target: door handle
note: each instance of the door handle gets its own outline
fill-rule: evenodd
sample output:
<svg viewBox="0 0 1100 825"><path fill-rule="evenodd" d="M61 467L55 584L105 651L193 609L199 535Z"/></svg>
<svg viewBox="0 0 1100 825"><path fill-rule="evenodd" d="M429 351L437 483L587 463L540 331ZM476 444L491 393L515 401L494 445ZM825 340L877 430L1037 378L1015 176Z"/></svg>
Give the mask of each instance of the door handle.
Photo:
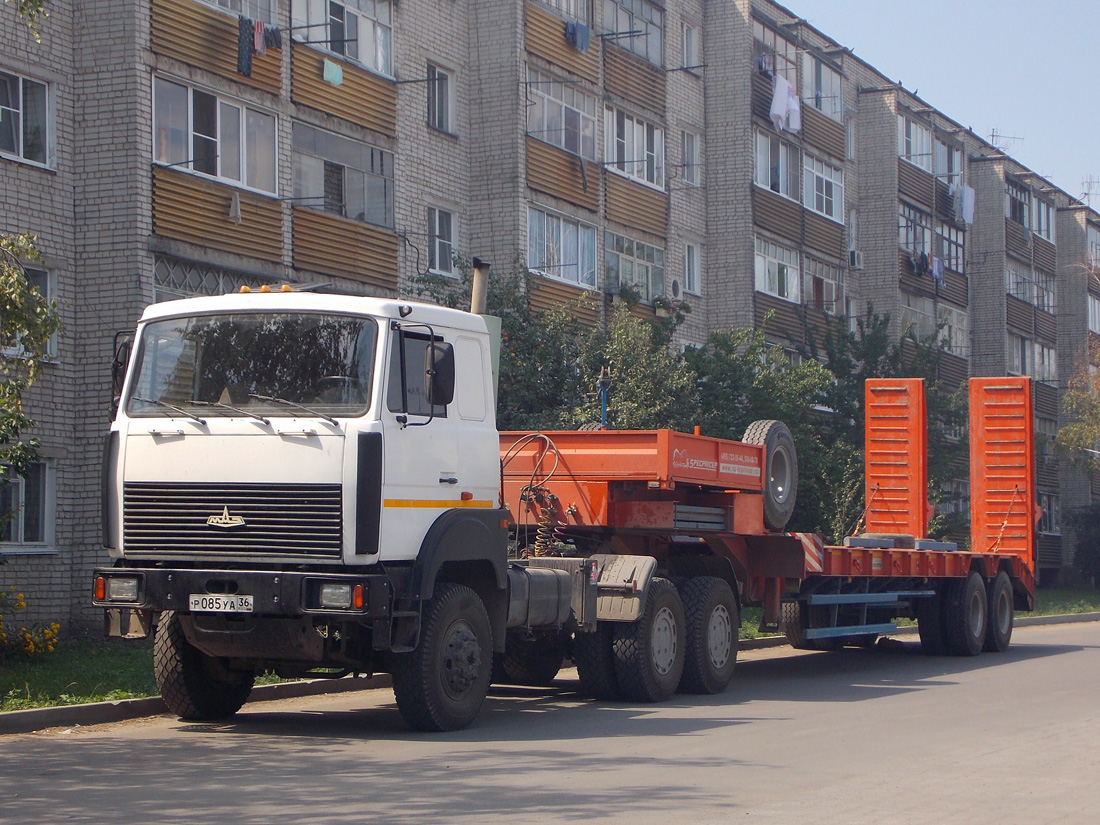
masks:
<svg viewBox="0 0 1100 825"><path fill-rule="evenodd" d="M439 483L444 484L456 485L458 483L458 479L454 477L442 477L439 479Z"/></svg>

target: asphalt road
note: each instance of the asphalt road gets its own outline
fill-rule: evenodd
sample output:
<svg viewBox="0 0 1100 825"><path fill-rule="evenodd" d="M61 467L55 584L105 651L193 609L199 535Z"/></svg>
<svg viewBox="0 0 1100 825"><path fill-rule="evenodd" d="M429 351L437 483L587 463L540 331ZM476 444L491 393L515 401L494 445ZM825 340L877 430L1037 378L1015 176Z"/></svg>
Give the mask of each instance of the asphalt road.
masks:
<svg viewBox="0 0 1100 825"><path fill-rule="evenodd" d="M185 724L167 716L5 737L0 742L0 823L258 823L597 822L682 824L743 822L762 823L966 822L1095 823L1100 796L1096 783L1100 761L1100 622L1018 628L1010 651L967 659L924 657L915 641L891 641L874 649L804 654L781 648L744 653L733 688L721 697L680 697L659 707L587 702L574 695L575 671L565 671L554 690L495 689L474 727L458 734L416 735L406 732L387 689L251 704L228 724Z"/></svg>

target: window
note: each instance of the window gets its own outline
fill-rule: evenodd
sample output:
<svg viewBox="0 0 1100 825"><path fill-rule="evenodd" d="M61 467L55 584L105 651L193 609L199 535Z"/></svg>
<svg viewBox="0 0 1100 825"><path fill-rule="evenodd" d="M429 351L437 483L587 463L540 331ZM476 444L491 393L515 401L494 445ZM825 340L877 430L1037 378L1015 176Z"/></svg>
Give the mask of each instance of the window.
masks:
<svg viewBox="0 0 1100 825"><path fill-rule="evenodd" d="M574 83L563 81L544 72L528 67L528 89L529 99L527 132L533 137L590 160L595 160L597 98L581 90Z"/></svg>
<svg viewBox="0 0 1100 825"><path fill-rule="evenodd" d="M807 257L805 263L803 282L803 303L818 310L832 314L839 314L843 311L844 305L843 274L839 266Z"/></svg>
<svg viewBox="0 0 1100 825"><path fill-rule="evenodd" d="M428 225L428 266L430 270L447 275L454 275L454 267L453 262L455 231L453 214L449 211L434 207L428 207L427 211Z"/></svg>
<svg viewBox="0 0 1100 825"><path fill-rule="evenodd" d="M453 78L449 71L433 64L427 64L427 103L428 107L427 118L428 125L436 129L449 133L454 131L452 123Z"/></svg>
<svg viewBox="0 0 1100 825"><path fill-rule="evenodd" d="M681 159L682 179L685 184L697 187L700 183L698 147L698 138L696 134L686 130L681 131Z"/></svg>
<svg viewBox="0 0 1100 825"><path fill-rule="evenodd" d="M405 412L414 416L447 417L447 405L430 403L429 371L425 368L428 361L429 335L401 330L393 330L390 363L387 385L387 407L392 412ZM434 341L442 342L437 335Z"/></svg>
<svg viewBox="0 0 1100 825"><path fill-rule="evenodd" d="M934 168L936 177L950 185L962 185L962 150L941 140L937 137L935 141L935 163Z"/></svg>
<svg viewBox="0 0 1100 825"><path fill-rule="evenodd" d="M799 197L799 151L796 146L782 140L777 136L758 131L755 136L755 166L754 181L758 185L797 201Z"/></svg>
<svg viewBox="0 0 1100 825"><path fill-rule="evenodd" d="M682 33L682 44L681 67L691 69L700 68L702 61L700 56L701 34L699 27L684 21Z"/></svg>
<svg viewBox="0 0 1100 825"><path fill-rule="evenodd" d="M1035 418L1035 428L1036 442L1039 447L1040 455L1044 462L1049 460L1053 455L1053 446L1057 436L1058 430L1058 423L1056 419L1037 416Z"/></svg>
<svg viewBox="0 0 1100 825"><path fill-rule="evenodd" d="M157 77L154 83L154 158L157 162L191 169L202 174L270 193L276 192L276 120L274 116L248 107L241 103Z"/></svg>
<svg viewBox="0 0 1100 825"><path fill-rule="evenodd" d="M1090 294L1088 296L1088 328L1092 333L1100 334L1100 297Z"/></svg>
<svg viewBox="0 0 1100 825"><path fill-rule="evenodd" d="M755 241L755 290L798 303L800 299L799 257L797 251L785 248L759 237Z"/></svg>
<svg viewBox="0 0 1100 825"><path fill-rule="evenodd" d="M1036 198L1033 202L1033 220L1031 225L1035 233L1041 237L1053 243L1055 240L1054 231L1054 219L1055 211L1053 205Z"/></svg>
<svg viewBox="0 0 1100 825"><path fill-rule="evenodd" d="M558 12L564 18L587 24L590 18L589 13L589 0L541 0L542 3Z"/></svg>
<svg viewBox="0 0 1100 825"><path fill-rule="evenodd" d="M1031 371L1030 342L1022 336L1008 332L1006 336L1007 355L1006 360L1006 371L1012 375L1028 375Z"/></svg>
<svg viewBox="0 0 1100 825"><path fill-rule="evenodd" d="M1060 507L1059 496L1055 494L1039 492L1039 502L1042 512L1038 529L1040 533L1060 535Z"/></svg>
<svg viewBox="0 0 1100 825"><path fill-rule="evenodd" d="M840 122L843 118L842 76L838 71L817 56L807 51L803 53L802 97L806 104Z"/></svg>
<svg viewBox="0 0 1100 825"><path fill-rule="evenodd" d="M965 231L947 222L939 221L937 228L938 253L944 262L945 267L961 274L965 272Z"/></svg>
<svg viewBox="0 0 1100 825"><path fill-rule="evenodd" d="M1029 303L1034 303L1033 283L1029 273L1024 266L1010 259L1005 260L1005 271L1006 293Z"/></svg>
<svg viewBox="0 0 1100 825"><path fill-rule="evenodd" d="M1100 266L1100 229L1090 224L1087 229L1088 262L1090 266Z"/></svg>
<svg viewBox="0 0 1100 825"><path fill-rule="evenodd" d="M375 71L388 75L392 75L392 0L292 0L292 29L296 38L357 62Z"/></svg>
<svg viewBox="0 0 1100 825"><path fill-rule="evenodd" d="M0 156L8 156L39 164L52 166L54 162L50 122L51 114L47 85L21 76L0 71Z"/></svg>
<svg viewBox="0 0 1100 825"><path fill-rule="evenodd" d="M255 276L158 255L154 259L154 302L204 295L222 295L239 292L241 287L259 288L270 280Z"/></svg>
<svg viewBox="0 0 1100 825"><path fill-rule="evenodd" d="M50 272L31 266L23 265L24 270L29 286L34 289L48 302L55 300L55 289ZM4 356L12 358L19 358L25 353L20 340L15 340L12 347L5 347L0 350ZM56 332L47 342L45 350L46 360L51 360L57 356L57 348L58 336Z"/></svg>
<svg viewBox="0 0 1100 825"><path fill-rule="evenodd" d="M935 506L936 515L959 514L967 514L970 509L970 485L967 479L954 479L944 483L942 499Z"/></svg>
<svg viewBox="0 0 1100 825"><path fill-rule="evenodd" d="M50 545L53 540L53 507L54 467L44 462L37 462L30 465L26 477L18 476L10 466L4 466L4 479L0 486L0 516L5 519L0 525L0 543L7 545Z"/></svg>
<svg viewBox="0 0 1100 825"><path fill-rule="evenodd" d="M684 247L683 278L683 291L697 295L701 294L700 259L698 246L693 243L686 243Z"/></svg>
<svg viewBox="0 0 1100 825"><path fill-rule="evenodd" d="M529 206L528 215L528 269L542 274L594 289L596 285L596 228L591 226Z"/></svg>
<svg viewBox="0 0 1100 825"><path fill-rule="evenodd" d="M969 316L967 310L942 303L937 308L937 318L940 329L940 340L948 353L959 357L968 358L970 345L969 332Z"/></svg>
<svg viewBox="0 0 1100 825"><path fill-rule="evenodd" d="M636 290L644 303L651 303L653 299L664 294L664 249L609 232L605 232L605 261L608 283L616 283Z"/></svg>
<svg viewBox="0 0 1100 825"><path fill-rule="evenodd" d="M611 169L659 187L664 187L664 136L663 129L624 112L610 107L606 109L606 155Z"/></svg>
<svg viewBox="0 0 1100 825"><path fill-rule="evenodd" d="M921 340L931 339L936 333L936 316L934 302L929 298L907 293L901 293L901 324L903 332L910 332Z"/></svg>
<svg viewBox="0 0 1100 825"><path fill-rule="evenodd" d="M1034 304L1037 308L1052 314L1056 313L1056 282L1053 274L1035 270L1034 286L1035 298Z"/></svg>
<svg viewBox="0 0 1100 825"><path fill-rule="evenodd" d="M268 23L275 23L274 15L276 0L200 0L210 5L222 8L232 13Z"/></svg>
<svg viewBox="0 0 1100 825"><path fill-rule="evenodd" d="M927 171L932 172L932 162L931 133L930 129L907 116L898 114L898 149L899 157Z"/></svg>
<svg viewBox="0 0 1100 825"><path fill-rule="evenodd" d="M842 223L844 219L844 194L843 171L824 161L809 155L804 156L805 183L804 203L806 207L835 221Z"/></svg>
<svg viewBox="0 0 1100 825"><path fill-rule="evenodd" d="M899 205L899 246L914 255L931 252L931 237L930 218L928 214L902 201Z"/></svg>
<svg viewBox="0 0 1100 825"><path fill-rule="evenodd" d="M1046 345L1036 341L1033 346L1032 368L1029 374L1038 381L1048 383L1057 383L1057 355L1055 347Z"/></svg>
<svg viewBox="0 0 1100 825"><path fill-rule="evenodd" d="M769 77L777 73L782 76L794 86L797 81L796 48L794 43L757 21L753 21L754 39L754 67L757 72Z"/></svg>
<svg viewBox="0 0 1100 825"><path fill-rule="evenodd" d="M612 39L613 42L658 66L662 65L662 46L663 12L660 6L650 0L603 0L603 21L608 32L619 36Z"/></svg>
<svg viewBox="0 0 1100 825"><path fill-rule="evenodd" d="M294 198L296 204L324 210L356 220L392 228L394 224L393 181L393 154L387 151L299 123L293 123Z"/></svg>
<svg viewBox="0 0 1100 825"><path fill-rule="evenodd" d="M1031 207L1031 194L1029 189L1017 183L1009 182L1006 187L1006 218L1028 229Z"/></svg>

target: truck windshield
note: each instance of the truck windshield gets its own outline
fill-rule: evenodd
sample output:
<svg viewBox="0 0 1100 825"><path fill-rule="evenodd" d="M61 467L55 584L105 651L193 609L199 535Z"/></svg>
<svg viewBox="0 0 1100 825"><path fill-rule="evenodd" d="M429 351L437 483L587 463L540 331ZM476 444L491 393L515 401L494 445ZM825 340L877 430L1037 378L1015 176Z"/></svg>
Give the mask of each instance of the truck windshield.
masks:
<svg viewBox="0 0 1100 825"><path fill-rule="evenodd" d="M136 352L135 372L125 411L132 417L190 416L307 417L361 416L370 404L372 370L377 334L376 324L369 318L305 313L256 313L199 315L152 322L144 327Z"/></svg>

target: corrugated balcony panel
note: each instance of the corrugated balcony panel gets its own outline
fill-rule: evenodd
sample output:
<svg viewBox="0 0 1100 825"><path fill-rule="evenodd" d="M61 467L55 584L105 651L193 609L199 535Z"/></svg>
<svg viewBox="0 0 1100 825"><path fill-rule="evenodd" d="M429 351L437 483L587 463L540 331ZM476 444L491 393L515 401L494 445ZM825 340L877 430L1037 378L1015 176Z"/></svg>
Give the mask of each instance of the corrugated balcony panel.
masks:
<svg viewBox="0 0 1100 825"><path fill-rule="evenodd" d="M593 34L590 38L589 49L585 52L579 51L565 40L565 29L566 21L546 9L528 1L525 5L525 45L527 50L549 62L562 67L594 83L598 82L599 76L601 41Z"/></svg>
<svg viewBox="0 0 1100 825"><path fill-rule="evenodd" d="M755 296L755 326L762 327L767 334L786 338L793 343L805 343L805 331L799 310L799 305L772 295L756 291ZM764 317L769 310L773 310L774 314L769 324L764 327Z"/></svg>
<svg viewBox="0 0 1100 825"><path fill-rule="evenodd" d="M771 191L758 186L753 186L752 190L754 223L760 227L785 239L791 244L798 245L802 235L801 218L802 207L797 203Z"/></svg>
<svg viewBox="0 0 1100 825"><path fill-rule="evenodd" d="M1055 245L1043 238L1033 234L1032 238L1034 253L1034 264L1049 273L1054 273L1057 265L1057 255Z"/></svg>
<svg viewBox="0 0 1100 825"><path fill-rule="evenodd" d="M1034 329L1035 308L1031 304L1012 295L1006 295L1006 323L1012 330L1030 336Z"/></svg>
<svg viewBox="0 0 1100 825"><path fill-rule="evenodd" d="M665 72L622 48L614 45L608 45L603 48L604 58L604 83L608 91L659 116L663 120L666 107L666 79Z"/></svg>
<svg viewBox="0 0 1100 825"><path fill-rule="evenodd" d="M818 149L829 155L835 160L843 160L846 154L846 137L844 125L803 102L801 108L803 132L803 138L810 146L811 150Z"/></svg>
<svg viewBox="0 0 1100 825"><path fill-rule="evenodd" d="M531 188L593 211L599 211L601 168L599 164L588 162L564 150L529 136L526 140L527 185Z"/></svg>
<svg viewBox="0 0 1100 825"><path fill-rule="evenodd" d="M1005 238L1006 252L1026 263L1031 263L1031 245L1025 236L1024 227L1019 223L1005 217Z"/></svg>
<svg viewBox="0 0 1100 825"><path fill-rule="evenodd" d="M194 244L275 262L282 260L282 204L276 199L241 190L202 176L160 166L153 166L153 230L155 234ZM239 196L241 221L237 223L230 215L234 195Z"/></svg>
<svg viewBox="0 0 1100 825"><path fill-rule="evenodd" d="M805 246L835 262L840 262L845 251L844 246L844 225L809 210L803 214Z"/></svg>
<svg viewBox="0 0 1100 825"><path fill-rule="evenodd" d="M127 554L160 556L195 552L229 554L278 554L340 556L342 533L341 485L337 484L303 485L262 484L128 483L123 488L123 542ZM218 525L218 518L226 519L227 523Z"/></svg>
<svg viewBox="0 0 1100 825"><path fill-rule="evenodd" d="M576 320L588 327L596 327L600 318L600 294L556 279L538 276L533 276L529 281L529 302L531 307L537 310L544 310L561 307L587 297L583 303L574 305L573 316Z"/></svg>
<svg viewBox="0 0 1100 825"><path fill-rule="evenodd" d="M932 174L903 159L898 158L898 184L899 192L930 211L932 210L935 191L935 180Z"/></svg>
<svg viewBox="0 0 1100 825"><path fill-rule="evenodd" d="M397 278L398 238L392 231L307 207L294 207L293 212L293 259L295 268L341 275L389 290L397 290Z"/></svg>
<svg viewBox="0 0 1100 825"><path fill-rule="evenodd" d="M332 55L326 55L308 46L294 43L292 47L291 68L291 97L294 102L311 107L389 136L396 136L396 85L394 81L375 74ZM342 72L342 82L338 86L323 80L325 59L339 64Z"/></svg>
<svg viewBox="0 0 1100 825"><path fill-rule="evenodd" d="M607 218L629 227L635 227L663 239L667 236L668 212L668 193L633 181L620 174L607 170L605 176Z"/></svg>
<svg viewBox="0 0 1100 825"><path fill-rule="evenodd" d="M268 92L278 95L281 89L281 71L282 49L268 49L264 56L253 55L251 75L247 76L237 72L238 36L238 19L193 0L152 0L150 28L151 47L154 52Z"/></svg>

